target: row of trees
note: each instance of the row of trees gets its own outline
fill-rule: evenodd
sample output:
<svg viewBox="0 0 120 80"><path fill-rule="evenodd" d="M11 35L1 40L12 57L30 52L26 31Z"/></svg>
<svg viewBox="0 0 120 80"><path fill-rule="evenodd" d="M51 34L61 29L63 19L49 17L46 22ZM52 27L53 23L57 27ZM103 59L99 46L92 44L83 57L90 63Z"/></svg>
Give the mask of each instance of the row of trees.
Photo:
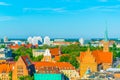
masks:
<svg viewBox="0 0 120 80"><path fill-rule="evenodd" d="M110 52L114 53L113 54L113 58L115 61L117 57L120 58L120 48L117 48L116 44L113 44L113 47L110 47Z"/></svg>
<svg viewBox="0 0 120 80"><path fill-rule="evenodd" d="M64 55L66 56L61 56L60 58L60 62L70 62L75 68L79 68L79 63L76 58L76 57L68 55Z"/></svg>
<svg viewBox="0 0 120 80"><path fill-rule="evenodd" d="M74 44L66 46L61 46L61 50L62 54L67 54L67 56L61 56L60 61L63 62L70 62L74 67L75 65L75 69L76 68L80 67L78 65L80 64L77 60L76 58L80 56L80 52L82 52L86 51L88 47L86 46L81 46L77 44L76 46L75 44L73 45ZM24 55L26 55L30 56L31 60L36 61L41 61L41 60L43 57L43 55L37 57L33 57L32 50L32 48L29 48L21 47L17 50L13 50L13 56L14 60L16 60L20 57L18 56ZM110 51L113 52L113 57L115 61L116 57L120 57L120 48L117 48L115 44L113 44L113 47L110 47ZM43 49L52 48L56 48L57 47L58 49L58 46L50 46L45 45L41 46L37 49ZM91 51L99 49L100 50L103 48L101 47L97 47L89 46L91 50Z"/></svg>
<svg viewBox="0 0 120 80"><path fill-rule="evenodd" d="M32 61L41 61L41 60L43 57L43 55L41 55L37 57L33 57L32 50L32 48L30 48L20 47L19 49L15 50L13 50L13 54L12 54L15 61L17 61L19 57L19 56L28 55Z"/></svg>
<svg viewBox="0 0 120 80"><path fill-rule="evenodd" d="M65 46L61 46L61 50L63 54L68 54L65 56L61 56L60 61L63 62L70 62L75 68L79 68L80 63L78 62L77 57L81 56L80 55L80 52L83 52L87 50L88 46L81 46L78 44L71 44L73 45ZM101 47L97 47L89 46L92 52L92 50L94 50L99 49L99 50L103 48Z"/></svg>

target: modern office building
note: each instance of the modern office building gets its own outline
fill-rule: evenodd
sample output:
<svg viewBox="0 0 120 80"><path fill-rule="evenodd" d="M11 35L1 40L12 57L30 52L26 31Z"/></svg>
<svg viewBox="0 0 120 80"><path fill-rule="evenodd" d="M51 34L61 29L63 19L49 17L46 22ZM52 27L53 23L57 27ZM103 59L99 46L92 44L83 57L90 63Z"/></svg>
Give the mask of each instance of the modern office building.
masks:
<svg viewBox="0 0 120 80"><path fill-rule="evenodd" d="M44 39L44 44L49 45L51 44L49 36L45 36Z"/></svg>
<svg viewBox="0 0 120 80"><path fill-rule="evenodd" d="M80 45L83 46L84 44L84 40L85 39L81 38L79 40Z"/></svg>
<svg viewBox="0 0 120 80"><path fill-rule="evenodd" d="M8 37L6 35L4 38L4 42L7 42L8 41Z"/></svg>
<svg viewBox="0 0 120 80"><path fill-rule="evenodd" d="M27 41L28 41L29 44L36 45L41 45L42 44L42 40L41 36L36 36L32 37L28 37Z"/></svg>

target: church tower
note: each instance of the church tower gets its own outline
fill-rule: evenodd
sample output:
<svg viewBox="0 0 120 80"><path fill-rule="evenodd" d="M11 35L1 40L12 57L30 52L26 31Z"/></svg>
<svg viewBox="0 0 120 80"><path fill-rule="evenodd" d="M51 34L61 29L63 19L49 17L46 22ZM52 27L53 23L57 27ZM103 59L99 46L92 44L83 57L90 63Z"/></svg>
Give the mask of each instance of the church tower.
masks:
<svg viewBox="0 0 120 80"><path fill-rule="evenodd" d="M51 54L49 49L46 49L44 55L43 54L43 59L40 61L48 62L52 62Z"/></svg>
<svg viewBox="0 0 120 80"><path fill-rule="evenodd" d="M103 46L103 52L109 52L109 44L108 35L107 26L106 28L104 37Z"/></svg>

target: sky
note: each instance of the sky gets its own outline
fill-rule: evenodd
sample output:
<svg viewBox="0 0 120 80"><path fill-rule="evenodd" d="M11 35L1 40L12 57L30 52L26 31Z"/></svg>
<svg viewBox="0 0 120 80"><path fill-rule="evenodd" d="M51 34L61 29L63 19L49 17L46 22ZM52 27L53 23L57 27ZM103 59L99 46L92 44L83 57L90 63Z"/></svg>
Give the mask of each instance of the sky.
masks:
<svg viewBox="0 0 120 80"><path fill-rule="evenodd" d="M48 36L51 38L103 38L106 27L107 26L109 38L120 38L120 0L0 0L0 38L2 38L5 36L7 36L9 38L26 38L30 36L40 36L45 37L43 36ZM107 21L107 25L106 23Z"/></svg>

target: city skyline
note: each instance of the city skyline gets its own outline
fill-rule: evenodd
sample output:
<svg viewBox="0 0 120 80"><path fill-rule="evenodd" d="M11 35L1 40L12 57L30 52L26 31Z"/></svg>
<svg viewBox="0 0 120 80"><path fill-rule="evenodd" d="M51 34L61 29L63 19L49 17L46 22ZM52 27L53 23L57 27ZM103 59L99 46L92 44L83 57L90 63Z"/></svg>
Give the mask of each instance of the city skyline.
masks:
<svg viewBox="0 0 120 80"><path fill-rule="evenodd" d="M90 0L92 1L86 0L40 0L16 0L18 1L12 0L13 1L7 0L1 0L0 3L0 38L2 38L5 36L7 36L9 38L26 38L30 36L49 36L52 38L98 38L103 38L106 25L105 22L107 21L108 30L108 34L109 38L119 38L120 36L119 28L120 22L119 24L120 19L119 15L120 13L119 8L120 10L120 0Z"/></svg>

